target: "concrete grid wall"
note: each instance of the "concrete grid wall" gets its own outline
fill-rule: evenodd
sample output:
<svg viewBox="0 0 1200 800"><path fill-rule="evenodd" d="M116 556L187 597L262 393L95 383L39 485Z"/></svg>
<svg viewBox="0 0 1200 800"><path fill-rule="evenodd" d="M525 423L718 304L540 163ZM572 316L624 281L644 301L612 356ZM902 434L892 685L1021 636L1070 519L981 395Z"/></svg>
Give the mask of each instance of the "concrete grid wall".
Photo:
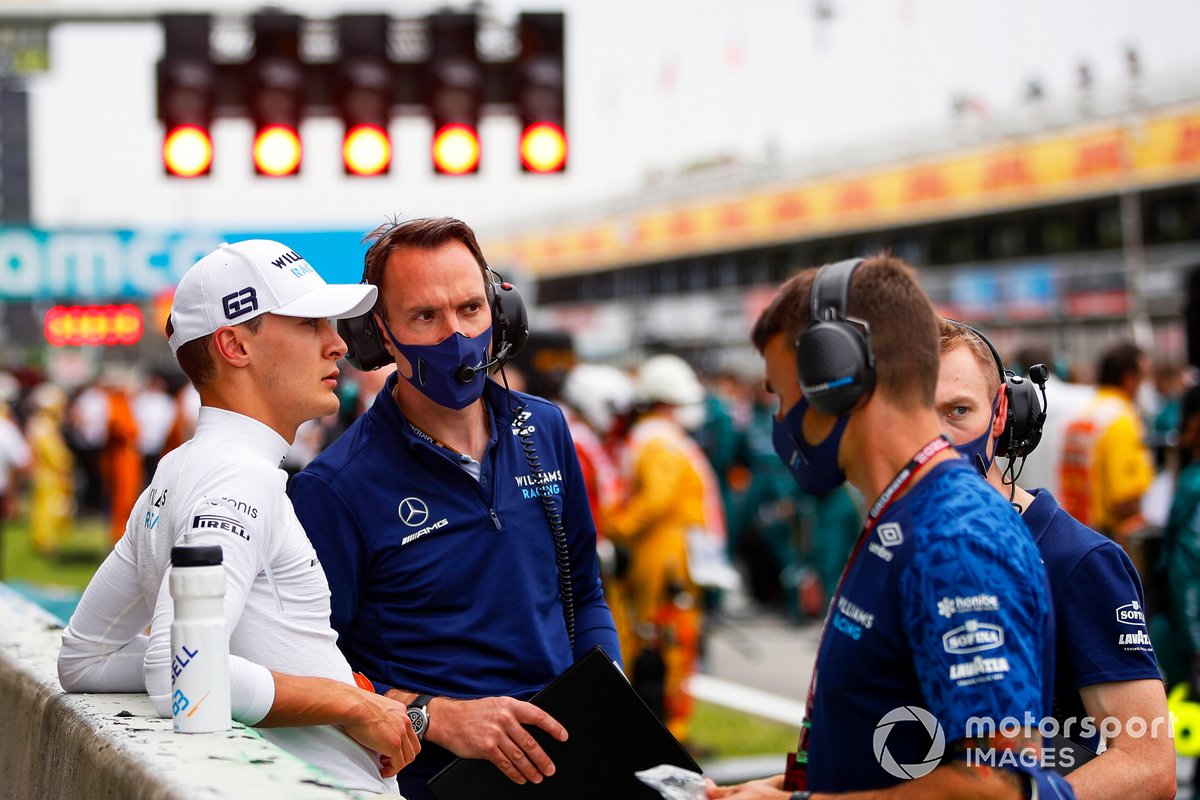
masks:
<svg viewBox="0 0 1200 800"><path fill-rule="evenodd" d="M56 666L61 627L59 621L0 583L0 798L35 798L85 800L92 798L221 798L228 797L329 799L352 797L319 773L239 724L224 734L174 735L170 719L158 718L146 695L114 694L65 694L58 684Z"/></svg>

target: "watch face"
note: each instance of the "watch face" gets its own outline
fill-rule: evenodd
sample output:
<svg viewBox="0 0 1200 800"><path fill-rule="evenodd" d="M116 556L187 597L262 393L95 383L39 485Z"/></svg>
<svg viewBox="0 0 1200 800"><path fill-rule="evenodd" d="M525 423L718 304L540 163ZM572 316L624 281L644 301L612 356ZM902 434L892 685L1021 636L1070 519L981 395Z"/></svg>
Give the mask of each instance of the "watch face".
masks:
<svg viewBox="0 0 1200 800"><path fill-rule="evenodd" d="M421 709L410 708L407 713L415 733L419 736L423 735L427 722L427 714Z"/></svg>

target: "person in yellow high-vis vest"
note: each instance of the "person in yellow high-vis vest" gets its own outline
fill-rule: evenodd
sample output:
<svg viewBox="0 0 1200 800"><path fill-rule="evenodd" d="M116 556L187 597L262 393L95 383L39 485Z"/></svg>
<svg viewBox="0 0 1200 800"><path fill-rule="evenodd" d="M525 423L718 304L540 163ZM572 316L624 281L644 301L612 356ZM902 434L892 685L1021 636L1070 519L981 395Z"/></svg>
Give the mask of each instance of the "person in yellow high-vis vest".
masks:
<svg viewBox="0 0 1200 800"><path fill-rule="evenodd" d="M64 392L53 384L42 384L32 394L33 413L27 424L27 435L32 456L31 485L31 498L29 515L31 536L35 548L44 555L57 555L62 540L69 534L74 508L74 459L63 437L62 426L66 403Z"/></svg>
<svg viewBox="0 0 1200 800"><path fill-rule="evenodd" d="M665 667L664 720L671 731L680 741L688 739L692 702L683 685L696 666L701 613L694 565L689 565L689 539L724 539L725 521L716 478L704 455L685 429L704 397L704 389L687 363L673 355L659 355L645 361L636 378L637 399L645 410L629 432L626 478L630 495L608 521L608 537L629 550L629 565L625 582L636 629L640 632L638 650L657 647ZM639 653L625 653L625 663L636 671Z"/></svg>

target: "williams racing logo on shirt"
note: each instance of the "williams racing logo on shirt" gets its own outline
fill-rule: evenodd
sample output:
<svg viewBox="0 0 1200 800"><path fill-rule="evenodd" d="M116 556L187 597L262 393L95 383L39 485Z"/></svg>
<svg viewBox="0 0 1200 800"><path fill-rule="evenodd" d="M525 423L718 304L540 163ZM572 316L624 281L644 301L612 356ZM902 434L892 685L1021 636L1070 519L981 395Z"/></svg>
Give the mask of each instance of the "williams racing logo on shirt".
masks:
<svg viewBox="0 0 1200 800"><path fill-rule="evenodd" d="M547 472L542 472L536 475L530 474L514 476L514 480L517 486L521 491L524 498L528 500L544 496L558 495L562 493L562 470L552 470Z"/></svg>
<svg viewBox="0 0 1200 800"><path fill-rule="evenodd" d="M251 538L245 527L237 521L225 516L210 514L199 514L193 517L191 526L193 530L219 530L232 533L249 542Z"/></svg>

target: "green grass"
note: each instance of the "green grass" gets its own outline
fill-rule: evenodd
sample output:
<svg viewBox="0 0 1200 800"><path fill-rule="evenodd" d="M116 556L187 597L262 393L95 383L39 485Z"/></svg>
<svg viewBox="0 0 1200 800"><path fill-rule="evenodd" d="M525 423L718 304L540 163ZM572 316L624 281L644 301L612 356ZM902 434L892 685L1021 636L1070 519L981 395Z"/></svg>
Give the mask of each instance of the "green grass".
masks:
<svg viewBox="0 0 1200 800"><path fill-rule="evenodd" d="M0 581L19 581L31 584L82 591L111 548L106 521L101 519L83 519L74 521L70 532L62 541L60 554L55 559L42 555L32 545L26 519L21 518L4 524L0 537Z"/></svg>
<svg viewBox="0 0 1200 800"><path fill-rule="evenodd" d="M689 743L695 750L704 754L706 760L714 760L759 755L780 755L782 766L784 754L795 749L799 733L797 729L740 712L703 702L697 700L690 728L691 739Z"/></svg>

